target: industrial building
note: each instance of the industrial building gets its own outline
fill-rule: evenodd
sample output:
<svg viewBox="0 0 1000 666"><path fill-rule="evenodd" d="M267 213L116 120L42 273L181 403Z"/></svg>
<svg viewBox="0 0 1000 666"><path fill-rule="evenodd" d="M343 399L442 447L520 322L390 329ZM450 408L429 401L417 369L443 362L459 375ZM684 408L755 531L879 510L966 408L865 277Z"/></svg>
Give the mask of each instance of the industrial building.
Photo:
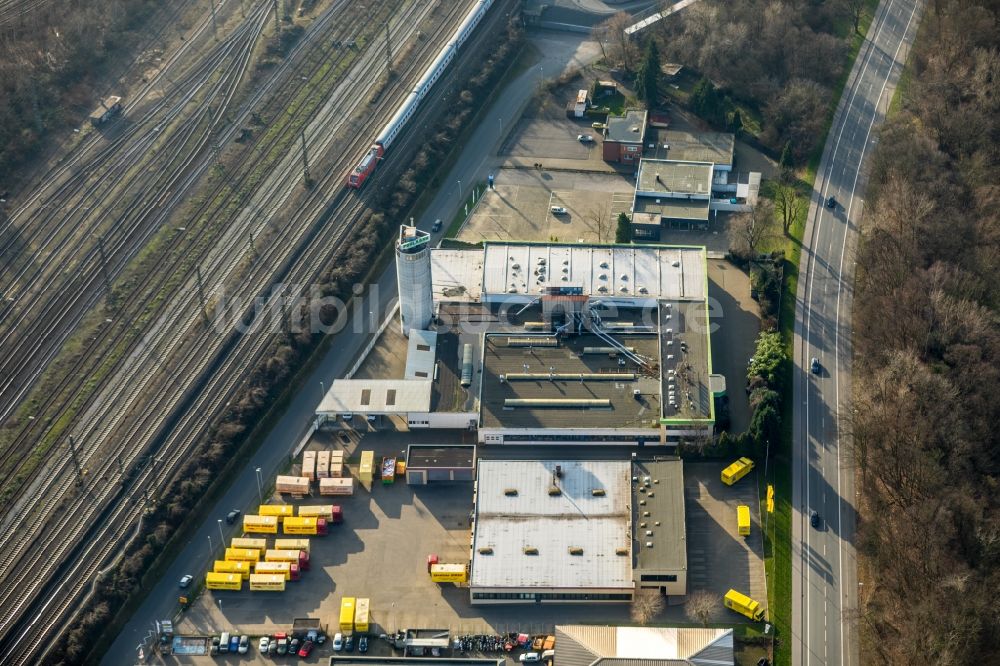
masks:
<svg viewBox="0 0 1000 666"><path fill-rule="evenodd" d="M602 157L605 161L637 166L642 155L647 123L647 110L627 110L623 116L609 116L602 146Z"/></svg>
<svg viewBox="0 0 1000 666"><path fill-rule="evenodd" d="M561 666L635 666L638 662L644 666L733 666L735 662L733 632L731 628L655 627L583 625L555 625L555 662Z"/></svg>
<svg viewBox="0 0 1000 666"><path fill-rule="evenodd" d="M536 602L628 603L639 588L657 588L661 594L678 597L686 595L686 548L682 461L674 459L650 462L608 461L479 460L472 535L470 594L473 604L488 604Z"/></svg>
<svg viewBox="0 0 1000 666"><path fill-rule="evenodd" d="M713 164L709 162L697 162L643 159L639 168L633 205L632 229L634 238L657 240L662 226L678 228L704 228L708 226L713 174Z"/></svg>
<svg viewBox="0 0 1000 666"><path fill-rule="evenodd" d="M488 242L483 247L406 251L413 235L402 231L396 253L403 269L419 263L428 269L412 270L400 298L402 328L409 337L404 378L335 380L316 412L322 423L358 414L398 416L410 429L443 428L475 430L480 444L557 443L605 443L674 445L683 439L710 435L715 413L707 314L707 267L704 247ZM431 319L424 323L428 301L432 302Z"/></svg>
<svg viewBox="0 0 1000 666"><path fill-rule="evenodd" d="M413 485L421 485L439 482L460 481L471 481L475 480L476 464L476 445L451 445L443 446L421 444L408 446L406 458L407 463L406 476L407 483Z"/></svg>

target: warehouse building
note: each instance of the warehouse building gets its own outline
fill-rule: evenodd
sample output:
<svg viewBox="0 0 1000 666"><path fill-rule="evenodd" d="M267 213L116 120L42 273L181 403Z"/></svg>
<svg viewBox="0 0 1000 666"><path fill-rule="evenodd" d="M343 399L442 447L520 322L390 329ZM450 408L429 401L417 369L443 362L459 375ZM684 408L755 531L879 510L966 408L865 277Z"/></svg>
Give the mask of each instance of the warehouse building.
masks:
<svg viewBox="0 0 1000 666"><path fill-rule="evenodd" d="M686 595L686 537L682 461L672 459L647 462L607 461L479 460L478 465L472 540L470 593L473 604L542 602L557 603L628 603L638 589L654 589L671 598Z"/></svg>
<svg viewBox="0 0 1000 666"><path fill-rule="evenodd" d="M654 627L633 627L590 625L555 625L555 662L561 666L635 666L640 663L644 666L733 666L735 662L733 630L728 628Z"/></svg>

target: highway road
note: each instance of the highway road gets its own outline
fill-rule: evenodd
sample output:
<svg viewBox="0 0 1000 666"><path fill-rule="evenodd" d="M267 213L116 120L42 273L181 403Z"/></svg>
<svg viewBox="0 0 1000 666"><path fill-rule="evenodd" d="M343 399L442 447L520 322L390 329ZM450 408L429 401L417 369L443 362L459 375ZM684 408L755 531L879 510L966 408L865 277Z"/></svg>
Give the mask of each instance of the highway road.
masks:
<svg viewBox="0 0 1000 666"><path fill-rule="evenodd" d="M865 159L870 155L918 26L923 0L881 0L835 114L817 176L803 240L801 270L796 301L794 348L792 633L793 664L860 664L856 631L849 618L856 605L858 589L854 543L855 511L854 469L847 462L846 439L839 426L842 413L849 408L851 396L851 326L854 254L863 208ZM810 526L810 512L815 510L820 518L818 529ZM821 373L810 373L811 358L820 360ZM823 205L831 195L837 202L833 209Z"/></svg>
<svg viewBox="0 0 1000 666"><path fill-rule="evenodd" d="M198 574L210 568L214 558L208 543L218 554L220 535L220 520L233 508L245 509L259 502L255 469L260 468L265 481L271 479L306 433L321 396L320 382L329 387L332 379L344 376L387 314L393 310L397 291L395 265L391 263L364 294L359 305L351 309L352 317L335 337L328 351L305 381L301 390L244 468L236 474L231 486L209 510L203 523L193 531L180 553L117 637L101 663L110 666L131 666L136 663L137 648L153 631L155 621L172 618L178 607L178 579L186 573ZM506 131L512 127L535 90L542 72L555 76L565 68L595 59L600 54L595 44L580 44L580 36L542 34L544 58L512 82L486 114L485 119L469 139L463 152L417 224L428 231L434 219L451 219L459 207L459 179L467 184L484 181L495 165L496 151ZM222 528L227 539L234 534L223 521ZM353 314L365 319L363 324L356 321Z"/></svg>

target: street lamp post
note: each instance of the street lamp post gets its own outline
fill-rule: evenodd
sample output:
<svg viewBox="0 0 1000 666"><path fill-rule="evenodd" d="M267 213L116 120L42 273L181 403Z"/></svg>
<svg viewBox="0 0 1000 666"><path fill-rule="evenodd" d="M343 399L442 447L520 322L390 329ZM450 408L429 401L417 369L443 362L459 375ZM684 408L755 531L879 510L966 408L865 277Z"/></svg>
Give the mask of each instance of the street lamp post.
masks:
<svg viewBox="0 0 1000 666"><path fill-rule="evenodd" d="M212 536L208 535L208 539L210 552L210 558L214 558L214 549L212 545L211 537Z"/></svg>
<svg viewBox="0 0 1000 666"><path fill-rule="evenodd" d="M218 527L220 534L220 540L221 538L223 545L225 542L225 537L223 531L222 525L222 521L221 519L217 519Z"/></svg>
<svg viewBox="0 0 1000 666"><path fill-rule="evenodd" d="M462 201L462 190L461 179L457 181L458 186L458 190L460 202Z"/></svg>
<svg viewBox="0 0 1000 666"><path fill-rule="evenodd" d="M263 504L262 492L261 473L261 468L256 466L255 470L260 504Z"/></svg>

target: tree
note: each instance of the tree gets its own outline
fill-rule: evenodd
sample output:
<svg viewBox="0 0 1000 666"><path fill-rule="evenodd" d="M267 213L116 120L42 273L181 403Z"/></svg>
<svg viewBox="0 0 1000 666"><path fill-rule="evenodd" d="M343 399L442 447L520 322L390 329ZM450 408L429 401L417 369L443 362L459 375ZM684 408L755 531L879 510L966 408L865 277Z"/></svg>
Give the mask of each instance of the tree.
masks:
<svg viewBox="0 0 1000 666"><path fill-rule="evenodd" d="M592 223L591 228L595 233L599 243L604 243L609 238L611 229L611 220L608 207L604 206L599 206L591 211L587 217Z"/></svg>
<svg viewBox="0 0 1000 666"><path fill-rule="evenodd" d="M617 218L617 224L615 238L615 243L627 243L631 242L631 221L626 212L620 212Z"/></svg>
<svg viewBox="0 0 1000 666"><path fill-rule="evenodd" d="M792 157L792 149L790 141L785 141L780 155L779 162L780 174L783 181L791 180L793 166Z"/></svg>
<svg viewBox="0 0 1000 666"><path fill-rule="evenodd" d="M607 21L593 27L591 31L591 38L598 43L602 54L602 60L607 61L608 57L608 51L605 45L609 38Z"/></svg>
<svg viewBox="0 0 1000 666"><path fill-rule="evenodd" d="M717 596L706 590L698 590L689 595L685 602L685 613L689 619L701 623L703 627L707 627L707 625L718 605Z"/></svg>
<svg viewBox="0 0 1000 666"><path fill-rule="evenodd" d="M607 57L611 58L614 64L620 63L626 72L631 72L633 61L636 56L636 45L624 31L632 24L631 16L625 12L619 12L597 26L594 30L600 30L607 35L607 42L602 45L602 49L607 49Z"/></svg>
<svg viewBox="0 0 1000 666"><path fill-rule="evenodd" d="M657 590L645 590L641 589L636 592L631 605L630 612L632 620L641 624L646 624L663 612L665 608L665 603L664 596Z"/></svg>
<svg viewBox="0 0 1000 666"><path fill-rule="evenodd" d="M760 199L750 212L740 214L733 219L733 226L734 238L737 251L745 253L752 258L760 252L761 245L770 237L774 214L773 204L765 199Z"/></svg>
<svg viewBox="0 0 1000 666"><path fill-rule="evenodd" d="M855 33L859 32L860 21L865 9L866 4L865 0L840 0L844 9L848 14L852 21L853 27Z"/></svg>
<svg viewBox="0 0 1000 666"><path fill-rule="evenodd" d="M788 235L792 226L804 208L804 200L799 197L796 190L792 185L784 183L778 183L775 189L774 200L775 212L780 220L784 234Z"/></svg>
<svg viewBox="0 0 1000 666"><path fill-rule="evenodd" d="M773 331L762 331L758 338L753 357L747 372L748 381L753 381L755 377L760 377L769 388L780 390L780 379L783 375L784 365L787 359L780 333Z"/></svg>
<svg viewBox="0 0 1000 666"><path fill-rule="evenodd" d="M732 112L732 119L730 123L730 128L737 138L742 134L744 127L740 111L737 109Z"/></svg>
<svg viewBox="0 0 1000 666"><path fill-rule="evenodd" d="M660 57L658 49L654 40L650 38L647 42L644 58L636 77L636 91L639 99L645 101L648 108L656 107L659 97L659 84L661 69Z"/></svg>

